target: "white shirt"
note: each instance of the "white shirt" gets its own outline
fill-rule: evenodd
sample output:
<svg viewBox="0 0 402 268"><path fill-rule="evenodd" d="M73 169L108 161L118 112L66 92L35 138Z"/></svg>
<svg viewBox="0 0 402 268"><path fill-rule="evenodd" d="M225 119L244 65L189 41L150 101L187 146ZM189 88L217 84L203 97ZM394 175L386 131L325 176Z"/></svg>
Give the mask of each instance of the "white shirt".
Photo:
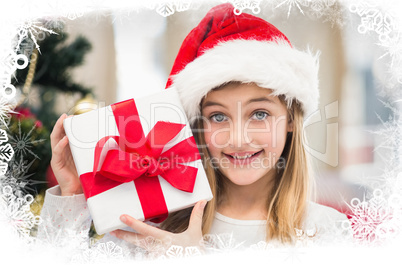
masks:
<svg viewBox="0 0 402 268"><path fill-rule="evenodd" d="M216 213L210 230L210 234L217 235L224 237L225 240L231 240L235 247L237 246L246 247L259 242L260 241L265 240L266 232L266 220L242 220L230 218L221 214L217 212Z"/></svg>
<svg viewBox="0 0 402 268"><path fill-rule="evenodd" d="M339 241L343 238L350 237L349 230L347 230L348 224L348 219L345 215L332 208L312 202L308 202L307 213L301 230L299 230L300 239L310 239L311 241L328 242L332 243L334 238ZM234 244L239 247L248 247L265 240L266 234L266 220L245 220L233 219L216 212L214 220L211 227L210 233L216 236L222 236L223 234L225 240L231 239Z"/></svg>

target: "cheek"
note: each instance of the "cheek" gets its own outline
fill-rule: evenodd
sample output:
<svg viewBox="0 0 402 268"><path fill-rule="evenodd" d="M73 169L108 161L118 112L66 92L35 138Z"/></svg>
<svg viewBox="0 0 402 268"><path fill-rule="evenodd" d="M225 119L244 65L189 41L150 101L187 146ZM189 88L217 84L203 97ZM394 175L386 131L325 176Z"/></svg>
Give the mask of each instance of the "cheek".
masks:
<svg viewBox="0 0 402 268"><path fill-rule="evenodd" d="M222 127L212 127L208 130L204 130L204 135L205 141L211 154L213 154L224 148L224 147L228 146L229 136L230 138L230 132L228 128Z"/></svg>
<svg viewBox="0 0 402 268"><path fill-rule="evenodd" d="M204 131L204 138L205 142L209 149L211 142L211 132L209 131Z"/></svg>
<svg viewBox="0 0 402 268"><path fill-rule="evenodd" d="M210 130L206 131L205 129L204 131L204 136L205 142L207 146L209 152L212 157L214 157L216 154L216 150L217 150L214 145L214 142L212 142L212 135L214 133Z"/></svg>
<svg viewBox="0 0 402 268"><path fill-rule="evenodd" d="M248 130L248 136L249 140L252 140L254 144L267 149L271 151L281 151L285 145L287 133L287 127L286 120L280 120L276 121L270 119L269 124L265 124L262 126L256 127Z"/></svg>
<svg viewBox="0 0 402 268"><path fill-rule="evenodd" d="M274 124L271 135L271 146L274 151L281 153L284 147L286 142L287 132L287 125L286 120L283 120L279 122L275 124Z"/></svg>

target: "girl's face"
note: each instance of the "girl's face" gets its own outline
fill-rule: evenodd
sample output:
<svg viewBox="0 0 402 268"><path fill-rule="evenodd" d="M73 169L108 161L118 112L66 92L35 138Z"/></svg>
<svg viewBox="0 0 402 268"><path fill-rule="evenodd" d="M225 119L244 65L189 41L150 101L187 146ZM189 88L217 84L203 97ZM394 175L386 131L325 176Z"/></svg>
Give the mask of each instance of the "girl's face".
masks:
<svg viewBox="0 0 402 268"><path fill-rule="evenodd" d="M282 153L285 145L287 133L292 131L292 124L288 122L287 108L277 97L268 95L273 92L269 89L262 88L254 84L240 84L232 83L212 91L207 94L202 103L202 111L205 140L211 157L211 162L233 183L237 185L249 185L264 177L274 167Z"/></svg>

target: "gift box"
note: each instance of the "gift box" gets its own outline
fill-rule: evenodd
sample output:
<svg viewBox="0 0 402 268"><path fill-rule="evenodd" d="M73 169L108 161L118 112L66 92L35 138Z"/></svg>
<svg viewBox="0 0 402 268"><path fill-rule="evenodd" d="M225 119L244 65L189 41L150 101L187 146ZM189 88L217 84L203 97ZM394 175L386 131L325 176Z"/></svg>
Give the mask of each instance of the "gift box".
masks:
<svg viewBox="0 0 402 268"><path fill-rule="evenodd" d="M190 207L200 200L209 200L213 198L209 185L193 135L176 91L172 89L168 89L159 93L138 99L131 99L65 119L63 123L71 151L94 224L97 234L103 234L126 226L118 218L123 214L128 214L139 220L151 220L156 222L164 220L169 213Z"/></svg>

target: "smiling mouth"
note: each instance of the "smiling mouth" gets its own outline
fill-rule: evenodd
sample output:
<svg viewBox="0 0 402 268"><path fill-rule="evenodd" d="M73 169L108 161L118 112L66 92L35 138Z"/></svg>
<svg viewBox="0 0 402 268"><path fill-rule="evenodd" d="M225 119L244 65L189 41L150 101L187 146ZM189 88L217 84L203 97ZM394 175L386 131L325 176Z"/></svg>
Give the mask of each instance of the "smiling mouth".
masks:
<svg viewBox="0 0 402 268"><path fill-rule="evenodd" d="M229 157L233 159L239 160L243 160L248 159L262 152L263 150L256 152L255 153L242 156L236 155L229 155L224 153L224 155Z"/></svg>

